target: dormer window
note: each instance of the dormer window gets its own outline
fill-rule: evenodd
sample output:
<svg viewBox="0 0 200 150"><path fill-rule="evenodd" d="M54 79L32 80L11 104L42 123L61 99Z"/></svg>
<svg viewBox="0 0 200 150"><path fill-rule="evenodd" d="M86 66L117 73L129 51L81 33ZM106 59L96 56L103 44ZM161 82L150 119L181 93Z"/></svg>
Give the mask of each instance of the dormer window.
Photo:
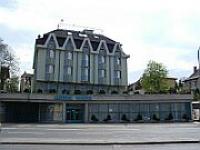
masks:
<svg viewBox="0 0 200 150"><path fill-rule="evenodd" d="M72 32L69 32L66 34L71 35L72 35Z"/></svg>
<svg viewBox="0 0 200 150"><path fill-rule="evenodd" d="M79 33L79 36L82 37L87 37L87 35L85 34Z"/></svg>
<svg viewBox="0 0 200 150"><path fill-rule="evenodd" d="M99 36L94 35L94 38L99 39Z"/></svg>

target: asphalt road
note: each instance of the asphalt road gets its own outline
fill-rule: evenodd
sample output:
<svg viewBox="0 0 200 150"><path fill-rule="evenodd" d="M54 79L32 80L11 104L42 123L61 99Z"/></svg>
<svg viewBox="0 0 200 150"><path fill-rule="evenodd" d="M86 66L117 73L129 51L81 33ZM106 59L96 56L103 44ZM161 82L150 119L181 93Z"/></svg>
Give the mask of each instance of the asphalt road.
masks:
<svg viewBox="0 0 200 150"><path fill-rule="evenodd" d="M19 140L17 141L23 140L38 141L36 140L43 141L67 141L78 142L76 141L85 142L93 142L112 141L112 142L116 141L120 142L129 141L129 142L134 141L138 142L145 141L167 141L172 140L170 141L177 140L200 140L200 123L172 123L167 124L161 123L163 124L57 124L46 125L34 124L29 124L19 125L11 124L3 125L2 130L0 134L0 141L5 140Z"/></svg>
<svg viewBox="0 0 200 150"><path fill-rule="evenodd" d="M200 144L167 144L161 145L163 144L159 144L157 145L97 145L93 146L83 145L82 146L76 145L0 145L0 150L199 150Z"/></svg>
<svg viewBox="0 0 200 150"><path fill-rule="evenodd" d="M33 150L31 149L56 150L79 150L77 149L86 150L100 149L109 150L127 150L131 149L136 150L157 150L162 148L162 150L175 150L179 149L184 150L188 149L193 150L199 150L200 144L198 143L188 144L158 144L160 143L147 145L137 144L131 145L130 142L148 142L183 141L200 141L200 122L195 123L164 123L156 124L158 123L136 124L3 124L2 130L0 134L0 143L7 142L12 144L0 144L0 150ZM117 142L119 144L114 144L102 145L100 144L94 145L89 144L91 143L113 143ZM27 142L31 145L15 144L11 143L13 142ZM71 145L68 143L89 143L84 145ZM40 144L40 142L51 144ZM36 144L31 144L31 142L38 143ZM128 143L122 145L119 143ZM62 143L62 144L55 144L53 143ZM63 144L64 143L67 143L67 145Z"/></svg>

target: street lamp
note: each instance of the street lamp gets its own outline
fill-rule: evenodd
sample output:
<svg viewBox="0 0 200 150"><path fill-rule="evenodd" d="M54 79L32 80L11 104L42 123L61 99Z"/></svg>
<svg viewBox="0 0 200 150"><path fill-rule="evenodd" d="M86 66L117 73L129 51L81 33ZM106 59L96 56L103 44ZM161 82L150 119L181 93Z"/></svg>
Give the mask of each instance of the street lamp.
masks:
<svg viewBox="0 0 200 150"><path fill-rule="evenodd" d="M199 71L199 76L200 74L200 47L199 47L197 56L199 68L198 67Z"/></svg>
<svg viewBox="0 0 200 150"><path fill-rule="evenodd" d="M197 88L198 86L198 81L200 78L200 47L199 47L197 55L198 63L199 66L198 71L199 77L198 75L197 82ZM200 107L199 109L199 121L200 119Z"/></svg>

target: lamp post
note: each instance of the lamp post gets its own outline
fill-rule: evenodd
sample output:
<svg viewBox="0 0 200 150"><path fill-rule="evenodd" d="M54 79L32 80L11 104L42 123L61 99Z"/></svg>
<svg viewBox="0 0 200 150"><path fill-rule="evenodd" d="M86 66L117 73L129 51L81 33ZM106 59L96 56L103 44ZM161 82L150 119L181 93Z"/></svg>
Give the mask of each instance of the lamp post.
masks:
<svg viewBox="0 0 200 150"><path fill-rule="evenodd" d="M199 71L199 76L200 74L200 47L199 47L197 55L198 62L199 68L198 67Z"/></svg>
<svg viewBox="0 0 200 150"><path fill-rule="evenodd" d="M197 89L198 87L198 81L200 78L200 46L197 53L198 65L199 65L198 70L198 76L199 74L197 81ZM200 107L199 109L199 121L200 119Z"/></svg>

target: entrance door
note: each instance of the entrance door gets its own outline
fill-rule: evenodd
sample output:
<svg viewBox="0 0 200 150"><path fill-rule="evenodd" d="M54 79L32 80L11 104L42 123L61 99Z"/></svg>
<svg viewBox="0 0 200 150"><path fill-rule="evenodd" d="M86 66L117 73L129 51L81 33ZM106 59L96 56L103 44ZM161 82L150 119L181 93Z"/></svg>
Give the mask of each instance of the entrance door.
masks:
<svg viewBox="0 0 200 150"><path fill-rule="evenodd" d="M84 105L82 104L66 104L66 122L74 123L78 123L83 122L84 118Z"/></svg>

